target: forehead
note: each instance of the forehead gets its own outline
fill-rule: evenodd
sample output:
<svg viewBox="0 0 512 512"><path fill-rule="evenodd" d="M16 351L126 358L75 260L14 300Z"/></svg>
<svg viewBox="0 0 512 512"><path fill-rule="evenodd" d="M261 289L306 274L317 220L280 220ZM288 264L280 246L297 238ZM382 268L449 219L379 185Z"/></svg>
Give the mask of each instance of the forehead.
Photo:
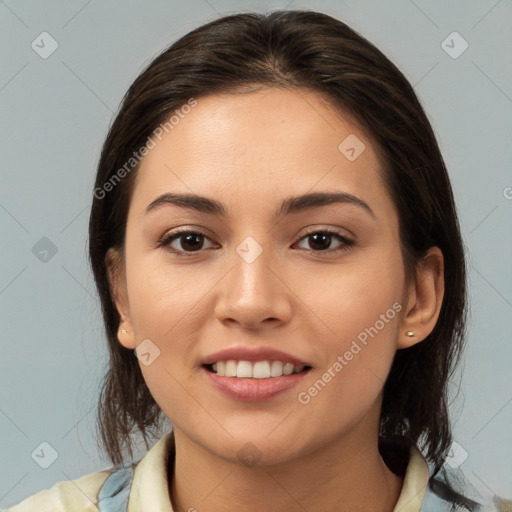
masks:
<svg viewBox="0 0 512 512"><path fill-rule="evenodd" d="M313 91L292 89L265 88L257 91L229 94L218 94L197 98L197 104L173 119L159 139L153 138L156 144L142 161L137 176L133 201L148 204L158 195L170 191L222 196L227 200L243 197L246 209L250 205L262 207L274 196L289 196L317 190L339 190L356 195L366 195L366 200L378 203L389 202L376 149L367 134L353 117L336 109L323 97Z"/></svg>

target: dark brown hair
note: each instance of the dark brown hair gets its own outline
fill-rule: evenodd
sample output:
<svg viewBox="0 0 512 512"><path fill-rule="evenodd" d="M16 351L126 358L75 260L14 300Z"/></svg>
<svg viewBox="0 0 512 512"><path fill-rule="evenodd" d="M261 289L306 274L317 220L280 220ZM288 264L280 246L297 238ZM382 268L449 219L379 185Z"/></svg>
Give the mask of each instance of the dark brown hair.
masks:
<svg viewBox="0 0 512 512"><path fill-rule="evenodd" d="M384 391L381 418L380 447L418 444L438 470L447 452L452 439L447 407L447 384L462 349L466 316L466 271L462 241L450 182L433 130L409 82L393 63L372 44L344 23L324 14L308 11L278 11L266 15L251 13L224 17L202 26L185 35L153 60L129 88L104 143L98 168L89 227L90 260L102 305L110 358L99 399L98 426L104 448L114 464L124 461L123 446L127 447L132 458L132 435L135 429L142 434L147 447L148 432L157 429L163 414L146 386L134 352L123 347L117 339L119 316L109 290L105 257L109 247L122 249L128 210L137 166L119 178L119 171L145 143L154 130L190 99L217 93L236 93L245 87L262 86L307 89L321 93L338 111L350 113L370 135L380 154L385 180L398 211L402 249L407 275L411 276L430 246L438 246L443 252L445 264L445 294L439 319L433 331L426 339L410 348L397 351ZM387 459L393 464L391 452Z"/></svg>

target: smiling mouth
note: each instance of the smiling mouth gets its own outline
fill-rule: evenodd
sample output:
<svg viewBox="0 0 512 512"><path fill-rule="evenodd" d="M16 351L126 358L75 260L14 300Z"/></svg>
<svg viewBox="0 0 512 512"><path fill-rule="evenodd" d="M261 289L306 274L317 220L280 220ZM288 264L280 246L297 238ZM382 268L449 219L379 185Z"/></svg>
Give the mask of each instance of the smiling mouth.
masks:
<svg viewBox="0 0 512 512"><path fill-rule="evenodd" d="M271 360L265 360L253 362L244 360L228 360L224 361L219 361L215 363L203 365L208 371L217 375L225 377L240 378L266 379L287 376L308 371L311 367L307 365L302 365L298 366L287 362Z"/></svg>

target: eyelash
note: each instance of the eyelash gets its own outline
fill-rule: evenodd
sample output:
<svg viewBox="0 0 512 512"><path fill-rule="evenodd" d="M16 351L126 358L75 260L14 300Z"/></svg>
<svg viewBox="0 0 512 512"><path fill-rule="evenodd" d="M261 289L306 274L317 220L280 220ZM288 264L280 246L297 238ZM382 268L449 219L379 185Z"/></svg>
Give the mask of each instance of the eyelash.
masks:
<svg viewBox="0 0 512 512"><path fill-rule="evenodd" d="M325 254L329 255L349 250L353 246L355 245L355 241L348 238L342 235L338 232L328 228L323 229L313 229L307 232L301 237L297 243L315 234L322 234L336 237L338 241L343 242L341 246L335 249L320 250L306 249L305 250L316 255L322 256ZM199 235L211 241L209 237L203 233L185 228L165 235L157 244L159 248L164 247L165 249L179 257L191 257L203 251L201 250L189 252L170 248L170 244L175 240L186 234Z"/></svg>

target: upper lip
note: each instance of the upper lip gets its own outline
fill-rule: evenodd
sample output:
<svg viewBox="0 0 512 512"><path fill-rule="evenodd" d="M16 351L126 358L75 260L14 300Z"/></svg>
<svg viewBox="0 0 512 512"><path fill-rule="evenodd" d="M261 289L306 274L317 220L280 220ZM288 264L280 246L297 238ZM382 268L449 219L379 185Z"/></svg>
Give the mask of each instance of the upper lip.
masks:
<svg viewBox="0 0 512 512"><path fill-rule="evenodd" d="M301 360L289 354L271 347L262 346L258 347L236 346L235 347L227 348L207 356L203 359L202 364L207 365L216 363L219 361L235 360L240 361L240 360L254 362L266 360L276 360L288 363L292 363L296 366L302 366L300 365L311 366L306 362Z"/></svg>

